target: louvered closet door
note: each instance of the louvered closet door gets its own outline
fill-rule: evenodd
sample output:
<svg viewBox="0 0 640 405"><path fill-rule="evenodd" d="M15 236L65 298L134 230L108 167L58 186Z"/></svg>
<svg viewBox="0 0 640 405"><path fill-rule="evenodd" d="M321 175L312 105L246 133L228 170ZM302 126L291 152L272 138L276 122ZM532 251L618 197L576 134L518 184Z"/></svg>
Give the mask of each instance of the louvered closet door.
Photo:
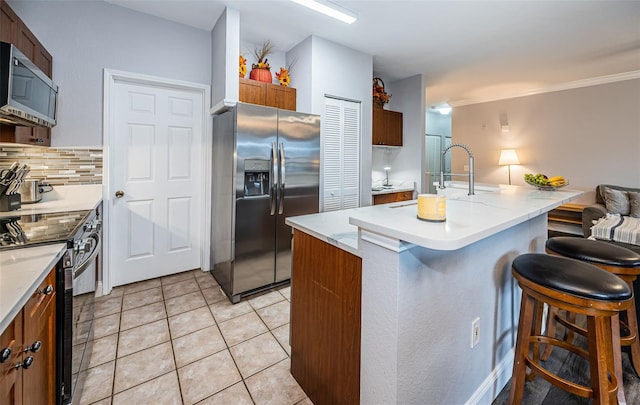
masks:
<svg viewBox="0 0 640 405"><path fill-rule="evenodd" d="M360 138L361 118L361 104L355 102L325 97L325 107L323 123L323 154L322 158L323 172L323 190L322 199L323 203L322 210L329 211L359 207Z"/></svg>

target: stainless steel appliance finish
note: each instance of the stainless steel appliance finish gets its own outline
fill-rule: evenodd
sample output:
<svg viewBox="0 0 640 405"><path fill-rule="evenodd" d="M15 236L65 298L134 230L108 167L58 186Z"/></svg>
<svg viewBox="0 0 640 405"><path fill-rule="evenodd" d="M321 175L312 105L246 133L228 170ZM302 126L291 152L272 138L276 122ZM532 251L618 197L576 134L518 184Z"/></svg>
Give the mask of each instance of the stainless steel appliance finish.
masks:
<svg viewBox="0 0 640 405"><path fill-rule="evenodd" d="M0 124L27 126L52 127L56 125L56 113L58 86L31 61L11 43L0 42Z"/></svg>
<svg viewBox="0 0 640 405"><path fill-rule="evenodd" d="M82 380L72 383L72 372L73 358L83 361L90 361L81 357L90 355L91 350L85 350L92 327L81 332L77 326L87 327L86 323L92 320L93 305L89 305L93 295L76 299L80 305L74 305L73 281L89 268L101 250L101 219L98 210L76 211L27 215L0 218L0 250L21 248L44 244L59 243L66 243L67 249L61 260L56 267L56 278L57 290L65 293L56 295L56 404L70 404L72 397L72 388L82 389Z"/></svg>
<svg viewBox="0 0 640 405"><path fill-rule="evenodd" d="M21 195L21 204L28 204L35 203L39 202L42 198L44 193L49 192L53 190L53 186L46 183L42 182L42 180L24 180L17 192Z"/></svg>
<svg viewBox="0 0 640 405"><path fill-rule="evenodd" d="M320 116L249 104L239 103L234 108L215 117L213 135L212 240L211 265L212 273L232 302L238 302L241 297L288 281L291 276L291 228L285 224L285 217L319 212Z"/></svg>

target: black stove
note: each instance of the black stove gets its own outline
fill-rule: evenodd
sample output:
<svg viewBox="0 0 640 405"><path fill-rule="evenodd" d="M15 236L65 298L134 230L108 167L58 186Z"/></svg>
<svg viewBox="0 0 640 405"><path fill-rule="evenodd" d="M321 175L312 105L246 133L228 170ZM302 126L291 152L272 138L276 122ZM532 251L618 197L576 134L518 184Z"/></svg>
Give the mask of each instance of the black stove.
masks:
<svg viewBox="0 0 640 405"><path fill-rule="evenodd" d="M56 309L56 405L66 405L72 402L72 388L83 385L79 382L74 385L72 381L73 347L75 328L80 316L74 312L73 295L73 280L80 276L95 260L101 249L101 207L95 210L72 211L0 217L0 251L9 249L26 248L39 245L57 243L66 243L66 250L56 268Z"/></svg>
<svg viewBox="0 0 640 405"><path fill-rule="evenodd" d="M81 211L73 211L5 217L0 218L0 250L18 248L30 247L36 245L64 242L68 242L74 240L74 236L82 232L93 213L93 210L83 210Z"/></svg>

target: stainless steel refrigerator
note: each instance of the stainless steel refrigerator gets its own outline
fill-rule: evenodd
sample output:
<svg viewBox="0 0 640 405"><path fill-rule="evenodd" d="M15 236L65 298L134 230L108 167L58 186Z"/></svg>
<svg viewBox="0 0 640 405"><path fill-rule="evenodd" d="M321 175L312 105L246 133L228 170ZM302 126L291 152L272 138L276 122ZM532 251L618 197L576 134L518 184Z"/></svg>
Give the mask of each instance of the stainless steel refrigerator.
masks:
<svg viewBox="0 0 640 405"><path fill-rule="evenodd" d="M320 116L250 104L239 103L233 108L213 118L213 160L211 262L212 273L232 302L236 303L242 297L288 281L291 276L291 228L285 224L285 217L314 213L319 211L320 123Z"/></svg>

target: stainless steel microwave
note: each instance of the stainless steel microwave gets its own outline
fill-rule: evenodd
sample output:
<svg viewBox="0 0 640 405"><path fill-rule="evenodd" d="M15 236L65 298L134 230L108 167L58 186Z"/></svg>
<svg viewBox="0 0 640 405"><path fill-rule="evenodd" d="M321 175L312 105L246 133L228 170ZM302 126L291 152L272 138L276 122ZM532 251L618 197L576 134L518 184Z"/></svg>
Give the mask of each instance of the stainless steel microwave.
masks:
<svg viewBox="0 0 640 405"><path fill-rule="evenodd" d="M56 126L56 110L58 86L31 61L11 43L0 42L0 124L24 126L51 127Z"/></svg>

